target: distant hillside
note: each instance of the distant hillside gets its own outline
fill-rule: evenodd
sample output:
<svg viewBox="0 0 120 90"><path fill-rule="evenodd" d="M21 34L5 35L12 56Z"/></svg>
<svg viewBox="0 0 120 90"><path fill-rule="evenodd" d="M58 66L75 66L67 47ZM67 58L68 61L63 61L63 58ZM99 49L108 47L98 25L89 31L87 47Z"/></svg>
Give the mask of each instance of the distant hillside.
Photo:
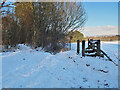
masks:
<svg viewBox="0 0 120 90"><path fill-rule="evenodd" d="M83 38L87 41L89 39L87 38L92 39L98 40L98 39L102 41L116 41L120 40L120 35L117 35L113 36L104 36L92 37L87 37Z"/></svg>

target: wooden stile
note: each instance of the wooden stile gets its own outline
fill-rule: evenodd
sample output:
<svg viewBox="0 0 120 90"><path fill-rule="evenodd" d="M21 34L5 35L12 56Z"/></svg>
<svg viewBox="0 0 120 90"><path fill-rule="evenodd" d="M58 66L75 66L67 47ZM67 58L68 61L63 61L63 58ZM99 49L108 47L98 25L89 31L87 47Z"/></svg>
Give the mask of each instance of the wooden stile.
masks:
<svg viewBox="0 0 120 90"><path fill-rule="evenodd" d="M82 56L85 56L85 40L82 40Z"/></svg>
<svg viewBox="0 0 120 90"><path fill-rule="evenodd" d="M97 40L97 53L99 56L101 52L100 49L100 40Z"/></svg>
<svg viewBox="0 0 120 90"><path fill-rule="evenodd" d="M77 54L79 54L80 49L79 47L80 43L79 45L79 40L77 40Z"/></svg>

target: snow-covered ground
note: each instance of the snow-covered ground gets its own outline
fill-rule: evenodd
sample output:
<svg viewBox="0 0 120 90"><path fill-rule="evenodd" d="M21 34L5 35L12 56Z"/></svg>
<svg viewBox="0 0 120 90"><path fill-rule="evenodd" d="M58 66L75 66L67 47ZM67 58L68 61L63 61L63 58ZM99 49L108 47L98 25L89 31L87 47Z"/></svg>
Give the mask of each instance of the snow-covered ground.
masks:
<svg viewBox="0 0 120 90"><path fill-rule="evenodd" d="M31 49L28 47L24 45L19 45L21 49L14 51L16 52L7 52L0 54L0 56L2 59L2 87L5 88L118 88L118 66L117 66L112 62L107 60L107 58L91 57L81 57L81 54L79 55L76 54L76 43L72 43L72 50L70 51L61 52L55 55L50 54L43 51L40 48L35 50ZM114 42L110 43L102 42L101 49L106 52L114 62L118 64L118 43ZM80 45L80 51L81 49L81 43Z"/></svg>

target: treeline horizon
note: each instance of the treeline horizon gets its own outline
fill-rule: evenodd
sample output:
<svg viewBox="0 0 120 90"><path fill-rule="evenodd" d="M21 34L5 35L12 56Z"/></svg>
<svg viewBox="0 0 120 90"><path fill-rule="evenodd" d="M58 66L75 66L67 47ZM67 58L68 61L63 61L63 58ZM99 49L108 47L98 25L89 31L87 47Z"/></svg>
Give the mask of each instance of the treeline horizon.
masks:
<svg viewBox="0 0 120 90"><path fill-rule="evenodd" d="M41 47L48 51L53 52L60 51L64 46L65 48L66 37L70 31L73 31L79 28L82 28L84 25L86 21L86 13L83 7L81 2L77 3L73 2L15 2L10 8L13 8L8 11L6 11L2 12L2 43L7 49L8 47L9 46L14 47L18 44L23 44L21 43L32 45L35 47L33 48ZM4 5L6 5L3 3L2 11L4 9ZM9 6L9 5L5 7L8 7Z"/></svg>
<svg viewBox="0 0 120 90"><path fill-rule="evenodd" d="M84 37L84 38L87 42L88 39L92 39L104 41L119 41L120 39L120 35L113 35L111 36L96 36Z"/></svg>

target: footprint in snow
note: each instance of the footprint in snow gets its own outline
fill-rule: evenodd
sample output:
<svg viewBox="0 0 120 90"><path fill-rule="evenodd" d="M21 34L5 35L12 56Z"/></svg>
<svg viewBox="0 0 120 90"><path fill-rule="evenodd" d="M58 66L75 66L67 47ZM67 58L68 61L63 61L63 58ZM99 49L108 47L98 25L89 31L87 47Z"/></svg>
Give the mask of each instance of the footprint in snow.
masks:
<svg viewBox="0 0 120 90"><path fill-rule="evenodd" d="M69 56L70 60L71 59L73 58Z"/></svg>
<svg viewBox="0 0 120 90"><path fill-rule="evenodd" d="M82 88L82 86L78 87L81 88Z"/></svg>
<svg viewBox="0 0 120 90"><path fill-rule="evenodd" d="M22 85L19 86L22 87Z"/></svg>
<svg viewBox="0 0 120 90"><path fill-rule="evenodd" d="M59 77L58 80L61 80Z"/></svg>
<svg viewBox="0 0 120 90"><path fill-rule="evenodd" d="M107 83L103 85L106 87L109 87L109 84Z"/></svg>
<svg viewBox="0 0 120 90"><path fill-rule="evenodd" d="M91 65L90 64L86 64L87 67Z"/></svg>
<svg viewBox="0 0 120 90"><path fill-rule="evenodd" d="M108 68L106 65L105 68Z"/></svg>
<svg viewBox="0 0 120 90"><path fill-rule="evenodd" d="M87 82L88 80L85 78L83 78L83 82Z"/></svg>
<svg viewBox="0 0 120 90"><path fill-rule="evenodd" d="M106 81L105 79L104 81L104 85L105 89L107 87L109 87L109 85Z"/></svg>
<svg viewBox="0 0 120 90"><path fill-rule="evenodd" d="M66 68L62 68L65 70L66 70Z"/></svg>
<svg viewBox="0 0 120 90"><path fill-rule="evenodd" d="M95 68L92 69L95 70Z"/></svg>
<svg viewBox="0 0 120 90"><path fill-rule="evenodd" d="M75 62L75 60L72 61Z"/></svg>
<svg viewBox="0 0 120 90"><path fill-rule="evenodd" d="M73 80L76 80L74 77Z"/></svg>

